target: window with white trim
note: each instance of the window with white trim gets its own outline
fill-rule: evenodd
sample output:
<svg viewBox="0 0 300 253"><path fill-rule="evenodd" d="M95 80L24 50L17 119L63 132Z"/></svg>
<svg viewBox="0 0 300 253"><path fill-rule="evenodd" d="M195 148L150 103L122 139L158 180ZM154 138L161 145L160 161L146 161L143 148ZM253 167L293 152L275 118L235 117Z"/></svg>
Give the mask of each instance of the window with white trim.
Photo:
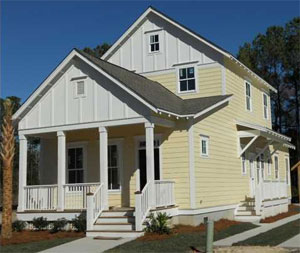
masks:
<svg viewBox="0 0 300 253"><path fill-rule="evenodd" d="M83 147L71 147L73 148L68 148L68 163L67 172L68 182L69 184L78 183L84 183L84 152Z"/></svg>
<svg viewBox="0 0 300 253"><path fill-rule="evenodd" d="M83 97L86 95L86 89L85 82L84 80L80 80L80 81L75 82L75 96L76 98Z"/></svg>
<svg viewBox="0 0 300 253"><path fill-rule="evenodd" d="M149 51L150 53L154 52L158 52L160 51L159 38L159 34L152 34L154 35L150 35L149 38L150 39L149 44Z"/></svg>
<svg viewBox="0 0 300 253"><path fill-rule="evenodd" d="M185 68L180 68L179 71L179 91L180 93L196 91L196 85L195 72L195 68L193 67L189 67Z"/></svg>
<svg viewBox="0 0 300 253"><path fill-rule="evenodd" d="M277 155L275 156L274 157L274 169L275 179L279 179L279 159Z"/></svg>
<svg viewBox="0 0 300 253"><path fill-rule="evenodd" d="M287 158L285 158L286 172L286 181L288 185L290 184L289 179L289 175L290 171L289 166L289 159Z"/></svg>
<svg viewBox="0 0 300 253"><path fill-rule="evenodd" d="M269 157L267 161L267 168L269 177L271 174L271 160Z"/></svg>
<svg viewBox="0 0 300 253"><path fill-rule="evenodd" d="M245 175L246 175L247 171L246 162L246 156L245 152L244 152L241 157L242 163L242 174Z"/></svg>
<svg viewBox="0 0 300 253"><path fill-rule="evenodd" d="M260 159L261 164L261 168L262 178L265 179L265 171L264 168L265 170L265 166L264 162L265 164L264 158L264 154L261 154Z"/></svg>
<svg viewBox="0 0 300 253"><path fill-rule="evenodd" d="M245 84L245 88L246 104L246 108L248 111L252 111L252 94L251 85L250 83L246 81Z"/></svg>
<svg viewBox="0 0 300 253"><path fill-rule="evenodd" d="M201 154L202 157L208 157L209 155L209 137L207 136L202 136L201 134L200 138Z"/></svg>
<svg viewBox="0 0 300 253"><path fill-rule="evenodd" d="M268 109L269 111L268 104L268 98L267 94L263 93L263 113L264 119L268 119Z"/></svg>
<svg viewBox="0 0 300 253"><path fill-rule="evenodd" d="M119 154L118 145L114 144L112 145L108 145L108 189L111 190L120 190L121 185L120 184L120 165Z"/></svg>

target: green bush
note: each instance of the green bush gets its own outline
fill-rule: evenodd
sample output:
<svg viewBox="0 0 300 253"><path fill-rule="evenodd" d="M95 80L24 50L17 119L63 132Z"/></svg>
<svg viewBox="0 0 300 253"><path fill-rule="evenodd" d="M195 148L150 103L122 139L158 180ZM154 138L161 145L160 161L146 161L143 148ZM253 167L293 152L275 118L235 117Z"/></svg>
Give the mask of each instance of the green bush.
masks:
<svg viewBox="0 0 300 253"><path fill-rule="evenodd" d="M53 222L53 225L50 231L51 233L55 233L61 231L63 231L68 222L65 218L60 218L62 219L57 219L57 220Z"/></svg>
<svg viewBox="0 0 300 253"><path fill-rule="evenodd" d="M12 223L13 231L15 231L20 232L24 230L26 226L26 222L25 221L17 220Z"/></svg>
<svg viewBox="0 0 300 253"><path fill-rule="evenodd" d="M34 218L32 222L33 225L38 231L45 230L49 224L49 221L48 223L47 218L41 217L37 217L39 218Z"/></svg>
<svg viewBox="0 0 300 253"><path fill-rule="evenodd" d="M145 231L149 233L168 234L169 234L171 230L168 224L168 220L172 218L165 213L160 213L160 212L155 216L152 212L149 217L149 221L146 222L146 226Z"/></svg>
<svg viewBox="0 0 300 253"><path fill-rule="evenodd" d="M76 230L76 231L81 232L85 232L86 230L86 215L85 213L81 213L80 215L75 217L71 222L73 226Z"/></svg>

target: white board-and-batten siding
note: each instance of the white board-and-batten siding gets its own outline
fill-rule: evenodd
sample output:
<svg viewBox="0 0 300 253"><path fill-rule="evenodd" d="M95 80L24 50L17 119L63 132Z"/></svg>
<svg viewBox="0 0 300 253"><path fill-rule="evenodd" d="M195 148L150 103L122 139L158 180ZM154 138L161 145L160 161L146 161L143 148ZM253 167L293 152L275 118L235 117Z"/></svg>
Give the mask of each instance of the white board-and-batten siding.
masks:
<svg viewBox="0 0 300 253"><path fill-rule="evenodd" d="M183 63L198 62L198 64L206 64L216 62L222 63L222 56L216 51L188 35L171 24L153 14L149 14L145 20L116 50L110 57L106 58L108 61L115 64L138 73L143 73L174 68L174 65ZM149 49L150 34L159 34L159 52L151 53Z"/></svg>
<svg viewBox="0 0 300 253"><path fill-rule="evenodd" d="M93 122L111 120L127 119L139 117L149 113L140 103L118 87L108 79L92 70L85 64L76 63L69 67L69 68L52 86L40 99L34 106L22 119L19 124L19 129L22 130L58 126ZM76 90L75 86L79 80L85 81L85 96L80 97L76 97Z"/></svg>

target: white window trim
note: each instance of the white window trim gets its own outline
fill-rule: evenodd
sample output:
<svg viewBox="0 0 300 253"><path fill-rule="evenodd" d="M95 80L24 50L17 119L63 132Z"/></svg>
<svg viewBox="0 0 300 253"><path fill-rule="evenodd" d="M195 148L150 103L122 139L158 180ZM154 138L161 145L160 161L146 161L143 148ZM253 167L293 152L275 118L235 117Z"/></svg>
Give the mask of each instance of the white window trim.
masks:
<svg viewBox="0 0 300 253"><path fill-rule="evenodd" d="M247 80L245 80L244 83L244 91L245 103L245 107L246 111L251 112L253 111L253 101L252 86L251 82L250 82ZM250 111L247 107L247 103L246 86L247 82L249 84L250 90Z"/></svg>
<svg viewBox="0 0 300 253"><path fill-rule="evenodd" d="M262 99L263 113L263 117L266 121L267 120L269 119L269 97L267 93L265 92L262 93ZM264 100L264 96L266 96L267 106L266 115L267 113L266 118L264 113L265 109Z"/></svg>
<svg viewBox="0 0 300 253"><path fill-rule="evenodd" d="M163 42L162 30L157 30L159 31L154 30L156 31L150 31L146 34L147 38L147 45L148 49L147 51L149 55L160 54L162 53ZM158 36L159 40L158 38L159 50L157 51L153 51L152 53L151 48L150 37L155 35L158 35L159 37Z"/></svg>
<svg viewBox="0 0 300 253"><path fill-rule="evenodd" d="M118 154L119 173L120 187L119 189L108 189L109 194L120 193L121 193L122 189L122 184L123 184L122 180L123 176L123 139L109 139L108 142L108 146L112 145L116 145L117 146ZM108 170L108 167L107 168Z"/></svg>
<svg viewBox="0 0 300 253"><path fill-rule="evenodd" d="M209 155L210 151L209 153L210 140L209 136L204 135L200 135L200 154L202 158L209 158ZM207 152L206 155L204 152L203 154L202 145L202 140L206 141L207 145L206 144Z"/></svg>
<svg viewBox="0 0 300 253"><path fill-rule="evenodd" d="M279 181L280 177L280 168L279 163L280 165L279 158L279 157L276 153L274 156L274 179ZM276 176L276 162L275 157L277 157L278 165L278 174L277 172L278 176L277 178Z"/></svg>
<svg viewBox="0 0 300 253"><path fill-rule="evenodd" d="M194 64L187 64L177 65L176 68L177 87L177 94L184 95L192 94L197 93L199 92L198 83L198 71L197 66L194 62ZM194 68L195 84L195 90L185 91L180 91L180 82L179 73L180 69L188 68L192 67Z"/></svg>
<svg viewBox="0 0 300 253"><path fill-rule="evenodd" d="M69 184L69 180L68 157L68 150L74 148L82 148L83 150L83 183L87 183L87 148L88 142L68 142L66 146L66 180L67 184Z"/></svg>
<svg viewBox="0 0 300 253"><path fill-rule="evenodd" d="M87 88L86 81L87 80L83 79L87 77L83 77L81 78L77 78L71 82L73 82L74 90L74 98L83 98L87 96ZM84 92L83 94L79 94L78 96L78 89L77 91L78 87L78 82L83 82L84 84Z"/></svg>
<svg viewBox="0 0 300 253"><path fill-rule="evenodd" d="M288 156L286 156L285 159L285 170L288 170L288 174L285 176L287 176L286 181L287 179L287 184L290 185L291 184L290 171L290 160ZM289 168L286 168L286 164L288 167ZM287 171L286 172L287 174Z"/></svg>
<svg viewBox="0 0 300 253"><path fill-rule="evenodd" d="M241 156L241 173L243 176L247 175L247 163L246 152L244 152ZM243 165L245 166L245 171L243 166Z"/></svg>
<svg viewBox="0 0 300 253"><path fill-rule="evenodd" d="M271 157L268 157L267 160L267 170L268 176L271 176L272 174L272 161Z"/></svg>

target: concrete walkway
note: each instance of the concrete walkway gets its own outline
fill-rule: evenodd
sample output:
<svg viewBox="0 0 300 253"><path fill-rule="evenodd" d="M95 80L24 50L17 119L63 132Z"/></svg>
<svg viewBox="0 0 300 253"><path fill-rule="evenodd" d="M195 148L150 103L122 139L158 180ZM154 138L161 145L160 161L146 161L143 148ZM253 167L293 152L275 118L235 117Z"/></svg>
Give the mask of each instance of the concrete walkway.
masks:
<svg viewBox="0 0 300 253"><path fill-rule="evenodd" d="M291 216L269 224L261 224L261 226L244 232L218 241L214 242L214 246L232 246L232 244L242 241L260 234L272 229L278 227L287 223L295 220L300 219L300 214L296 214L298 215Z"/></svg>
<svg viewBox="0 0 300 253"><path fill-rule="evenodd" d="M280 247L289 248L300 248L300 234L297 235L288 240L284 242L279 245Z"/></svg>
<svg viewBox="0 0 300 253"><path fill-rule="evenodd" d="M91 237L86 237L81 239L80 239L51 248L40 252L43 253L99 253L115 247L122 244L135 239L137 238L125 238L117 240L95 240Z"/></svg>

